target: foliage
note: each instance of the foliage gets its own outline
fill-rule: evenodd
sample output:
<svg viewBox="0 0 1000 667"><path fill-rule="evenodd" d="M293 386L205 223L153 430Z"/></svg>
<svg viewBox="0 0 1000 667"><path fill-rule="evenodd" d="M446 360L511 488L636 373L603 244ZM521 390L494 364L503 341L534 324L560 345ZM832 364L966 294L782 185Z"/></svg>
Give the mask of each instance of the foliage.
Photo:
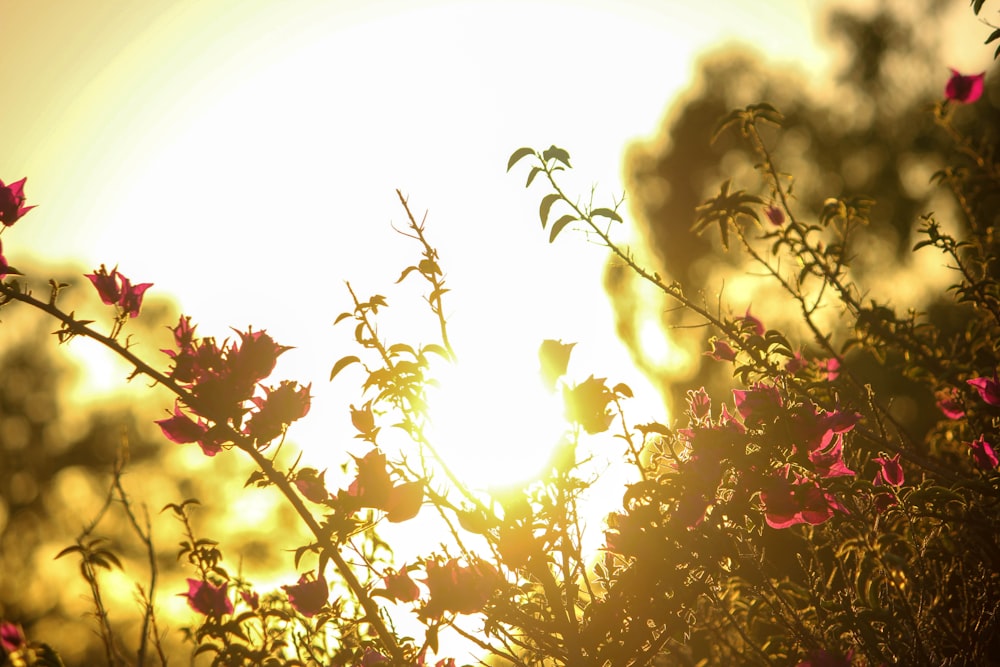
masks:
<svg viewBox="0 0 1000 667"><path fill-rule="evenodd" d="M564 191L559 177L572 166L565 148L520 148L508 159L508 172L528 164L526 187L544 186L538 217L550 243L575 229L608 250L615 262L712 329L708 355L732 370L731 394L689 389L684 414L671 423L630 424L625 408L632 388L593 375L579 382L566 375L573 344L543 340L539 357L547 385L565 398L567 429L542 476L507 492L473 490L458 477L428 434L428 390L442 364L455 363L443 303L448 293L442 261L402 194L398 195L408 222L402 233L419 247L420 257L396 281L421 280L439 339L429 344L391 338L378 325L391 298L346 287L352 304L335 321L353 327L354 348L332 363L331 381L362 370L359 400L348 412L364 453L342 457L352 482L331 490L324 471L301 465L301 452L285 440L289 425L309 415L312 387L269 379L279 356L290 349L251 327L222 342L198 334L190 316L177 319L165 371L136 354L123 329L140 316L147 285L103 267L86 276L115 317L109 335L61 307L61 283L51 280L48 298L36 298L27 279L0 257L0 306L24 305L57 321L59 342L81 337L97 341L175 397L172 412L157 422L167 440L199 449L216 465L243 456L255 466L245 484L279 494L309 533L288 558L286 584L269 590L234 570L222 544L199 533L193 497L167 504L160 513L181 523L184 537L175 556L189 568L185 598L193 619L184 632L193 654L214 665L454 665L444 634L463 636L495 664L555 666L750 664L786 665L989 664L1000 652L1000 457L1000 293L992 202L1000 187L1000 172L982 137L962 130L956 120L977 99L981 78L955 73L931 117L955 149L934 179L961 202L962 234L929 213L922 215L915 253L938 253L955 273L951 293L961 324L948 330L916 311L899 314L850 271L860 231L869 223L874 202L864 195L833 194L816 211L798 201L772 148L786 119L776 107L760 101L723 116L716 131L746 144L758 183L729 177L695 211L695 230L719 240L719 252L740 252L796 312L807 339L766 324L767 317L711 305L679 280L667 280L615 240L621 201L601 207ZM121 485L124 457L116 463L107 502L89 526L56 557L78 559L108 664L167 662L158 626L152 525ZM122 505L127 526L150 559L151 580L138 589L143 621L136 654L126 655L104 600L107 576L121 561L96 528L112 502ZM616 439L634 473L619 508L609 508L604 546L594 555L585 548L580 502L593 478L577 450L588 437ZM926 435L913 435L869 377L870 363L917 388L940 411ZM8 664L59 664L57 637L46 644L28 638L16 619L0 620L0 654ZM436 549L397 561L391 525L415 521L441 539ZM0 189L8 227L28 212L22 180ZM832 311L848 326L831 331L819 315Z"/></svg>

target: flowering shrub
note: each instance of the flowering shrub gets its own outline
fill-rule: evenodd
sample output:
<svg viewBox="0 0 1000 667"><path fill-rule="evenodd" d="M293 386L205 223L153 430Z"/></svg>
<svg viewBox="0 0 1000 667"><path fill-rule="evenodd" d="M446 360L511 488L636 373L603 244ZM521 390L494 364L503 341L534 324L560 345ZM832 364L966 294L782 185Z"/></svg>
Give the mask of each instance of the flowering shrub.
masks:
<svg viewBox="0 0 1000 667"><path fill-rule="evenodd" d="M930 213L921 219L916 252L939 252L956 272L952 292L963 319L955 334L916 312L900 315L857 282L851 272L853 232L866 223L873 202L862 196L829 199L820 211L800 210L760 128L783 123L779 111L763 102L730 113L717 130L737 133L758 156L761 181L740 189L729 180L698 209L697 231L717 235L726 250L742 253L793 305L812 338L797 342L746 308L712 307L692 288L641 265L613 236L619 208L582 205L559 182L571 159L567 150L522 148L511 154L507 171L529 162L526 184L545 183L538 215L551 243L574 227L608 249L616 260L713 329L706 356L733 369L734 387L725 397L691 389L684 414L666 423L630 424L625 408L633 390L592 375L578 382L566 375L573 344L542 340L539 357L545 383L564 397L567 431L545 473L529 485L507 493L473 490L455 474L428 435L427 390L439 365L455 360L442 303L447 292L441 259L399 194L420 259L397 280L422 279L441 336L434 343L391 342L376 324L386 296L362 297L348 284L351 305L335 322L352 324L357 349L332 364L331 381L352 365L364 370L361 397L347 412L365 453L342 456L352 480L345 489L328 488L324 472L304 465L284 436L289 426L309 414L312 387L269 377L288 347L252 327L224 341L198 336L190 315L179 318L163 364L138 357L120 337L151 287L103 266L86 276L115 317L109 335L59 308L60 285L53 280L47 301L33 296L27 280L0 256L0 305L22 303L59 321L59 341L83 335L105 345L175 397L166 417L156 421L167 441L198 448L217 465L231 456L249 457L256 469L245 484L273 490L291 507L311 536L289 557L287 583L268 591L231 572L218 542L197 535L193 498L164 507L184 528L178 556L190 569L185 597L193 619L185 634L195 655L219 665L457 666L441 633L459 634L500 665L777 664L781 665L988 664L1000 653L1000 478L996 445L1000 440L1000 278L996 270L994 219L965 204L965 232L953 236ZM1000 172L981 138L959 134L952 117L982 97L984 78L953 73L932 117L956 142L955 163L934 176L964 204L1000 193ZM579 500L589 487L586 464L576 453L582 438L610 436L621 442L635 480L624 489L621 507L609 508L603 546L596 555L585 550ZM102 599L102 571L120 567L119 557L100 538L87 533L56 557L78 557L109 664L126 663ZM885 373L915 382L941 413L934 429L917 438L870 382L861 359L875 359ZM440 535L440 549L399 562L380 535L384 523L405 523L418 518ZM0 621L0 654L5 664L61 664L57 653L9 619ZM151 584L135 663L155 658L165 665ZM0 188L0 220L9 228L29 211L21 181ZM112 490L152 559L150 528L137 520L119 480L125 461L116 465ZM816 315L837 308L848 332L826 331ZM403 447L390 446L389 430L406 435ZM402 630L405 615L420 631Z"/></svg>

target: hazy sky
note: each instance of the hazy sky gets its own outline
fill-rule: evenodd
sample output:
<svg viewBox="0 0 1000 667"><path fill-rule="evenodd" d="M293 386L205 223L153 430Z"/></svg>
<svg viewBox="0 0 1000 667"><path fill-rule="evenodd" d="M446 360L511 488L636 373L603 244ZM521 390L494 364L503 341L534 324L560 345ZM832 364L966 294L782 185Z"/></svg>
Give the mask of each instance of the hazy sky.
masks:
<svg viewBox="0 0 1000 667"><path fill-rule="evenodd" d="M537 346L544 337L577 341L578 373L639 383L615 337L609 308L600 286L604 252L569 233L550 247L536 217L542 189L523 190L524 171L505 175L506 158L515 147L559 145L571 151L576 170L568 185L586 200L592 187L603 205L622 195L621 156L628 142L654 134L670 99L689 82L697 53L723 42L740 40L779 61L819 75L826 66L826 50L815 46L813 0L770 1L460 2L273 0L0 0L1 88L4 121L0 126L0 179L28 177L27 196L40 206L3 237L9 261L31 255L79 262L85 268L115 264L135 282L154 282L153 292L172 294L208 335L226 336L229 326L264 328L296 350L283 357L282 373L313 385L322 402L331 363L350 351L329 324L350 303L342 281L348 278L363 295L381 291L391 299L386 336L411 342L430 340L422 321L403 302L420 294L391 286L418 250L391 230L404 219L394 189L402 189L418 216L428 211L428 234L438 246L453 291L448 308L465 374L465 400L480 405L511 399L511 387L535 377Z"/></svg>

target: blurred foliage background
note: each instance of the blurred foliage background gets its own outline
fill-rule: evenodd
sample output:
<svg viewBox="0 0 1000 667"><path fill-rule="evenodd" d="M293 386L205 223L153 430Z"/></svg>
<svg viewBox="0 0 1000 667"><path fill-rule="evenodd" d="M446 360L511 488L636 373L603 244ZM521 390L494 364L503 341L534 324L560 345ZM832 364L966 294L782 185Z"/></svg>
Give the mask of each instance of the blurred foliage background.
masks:
<svg viewBox="0 0 1000 667"><path fill-rule="evenodd" d="M834 4L826 9L820 28L829 47L838 53L839 72L835 81L820 80L786 63L769 62L750 48L728 46L704 55L692 86L667 111L657 138L629 146L624 159L629 209L651 264L723 314L738 315L748 308L769 328L781 329L807 342L799 312L772 282L746 273L740 251L725 252L712 233L701 237L692 231L696 206L715 194L724 180L766 198L747 145L732 132L711 143L716 122L731 110L766 100L786 117L781 131L765 138L781 171L793 175L793 206L805 220L815 220L826 198L865 196L875 200L871 226L855 239L852 278L862 287L865 304L873 298L905 315L908 308L929 312L935 325L951 329L964 317L944 293L950 277L939 258L910 252L921 215L934 211L941 220L956 222L963 219L947 189L930 182L954 151L952 142L934 122L932 106L942 98L949 65L941 59L943 34L934 26L954 4L946 0L913 0L852 7ZM705 386L716 395L731 384L730 368L706 359L708 330L688 327L691 317L645 286L617 263L608 263L605 283L615 305L618 333L628 343L636 363L658 382L672 415L690 387ZM874 386L891 398L897 418L922 434L936 417L928 398L898 383L886 386L869 360L851 360L866 367L864 377L875 377ZM995 146L1000 123L996 105L979 104L956 110L956 125L985 127ZM667 333L671 353L664 358L651 355L644 323L652 312ZM985 24L980 32L962 37L980 51L984 70L991 65L990 49L978 46L991 31ZM829 308L819 319L836 332L839 313ZM993 80L987 75L987 98L997 95ZM951 228L959 237L968 230Z"/></svg>

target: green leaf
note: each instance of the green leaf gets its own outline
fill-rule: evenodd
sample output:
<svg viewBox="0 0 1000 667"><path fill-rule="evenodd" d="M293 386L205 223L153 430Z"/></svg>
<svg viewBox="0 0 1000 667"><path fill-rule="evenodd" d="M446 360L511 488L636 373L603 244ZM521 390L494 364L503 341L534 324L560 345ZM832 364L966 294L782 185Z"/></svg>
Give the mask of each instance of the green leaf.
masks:
<svg viewBox="0 0 1000 667"><path fill-rule="evenodd" d="M577 218L569 214L563 216L552 225L549 242L552 243L563 229L569 224L577 220Z"/></svg>
<svg viewBox="0 0 1000 667"><path fill-rule="evenodd" d="M542 200L539 209L539 213L543 230L547 224L547 219L553 204L561 199L560 194L548 194Z"/></svg>
<svg viewBox="0 0 1000 667"><path fill-rule="evenodd" d="M351 364L360 362L360 359L356 356L350 355L342 358L335 364L331 372L330 377L331 381L345 368Z"/></svg>
<svg viewBox="0 0 1000 667"><path fill-rule="evenodd" d="M567 167L571 167L570 162L569 164L570 157L567 151L553 145L548 149L543 152L542 156L545 161L554 160L562 163Z"/></svg>
<svg viewBox="0 0 1000 667"><path fill-rule="evenodd" d="M522 147L513 152L508 160L507 171L508 172L512 169L515 164L525 157L535 153L534 149L529 147Z"/></svg>
<svg viewBox="0 0 1000 667"><path fill-rule="evenodd" d="M590 213L591 217L595 216L599 216L608 218L613 220L617 222L622 222L622 219L618 213L611 209L605 208L599 208L593 209Z"/></svg>

